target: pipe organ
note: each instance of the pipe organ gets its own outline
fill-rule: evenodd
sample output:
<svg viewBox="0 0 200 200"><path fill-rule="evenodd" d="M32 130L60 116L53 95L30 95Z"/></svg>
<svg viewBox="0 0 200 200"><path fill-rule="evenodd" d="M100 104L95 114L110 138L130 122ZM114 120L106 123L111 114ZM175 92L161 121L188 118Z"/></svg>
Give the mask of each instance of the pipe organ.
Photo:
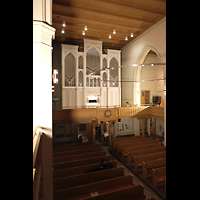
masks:
<svg viewBox="0 0 200 200"><path fill-rule="evenodd" d="M94 106L92 107L104 106L102 107L121 105L121 68L116 67L121 65L121 50L117 50L107 49L107 54L102 53L102 41L88 39L84 39L84 52L78 50L78 46L74 45L62 44L62 108L75 107L87 107Z"/></svg>

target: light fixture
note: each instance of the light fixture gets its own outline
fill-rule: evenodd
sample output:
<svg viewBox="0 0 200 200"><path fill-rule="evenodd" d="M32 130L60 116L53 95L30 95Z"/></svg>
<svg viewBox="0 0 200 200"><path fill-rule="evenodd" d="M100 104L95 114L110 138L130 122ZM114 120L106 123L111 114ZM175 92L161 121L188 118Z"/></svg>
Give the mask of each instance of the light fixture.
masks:
<svg viewBox="0 0 200 200"><path fill-rule="evenodd" d="M53 69L53 82L54 84L58 84L58 78L55 76L58 75L58 70L57 69Z"/></svg>
<svg viewBox="0 0 200 200"><path fill-rule="evenodd" d="M114 34L116 34L116 30L114 28L113 33Z"/></svg>
<svg viewBox="0 0 200 200"><path fill-rule="evenodd" d="M126 41L128 41L128 37L126 35L125 40Z"/></svg>
<svg viewBox="0 0 200 200"><path fill-rule="evenodd" d="M131 37L134 37L133 33L131 33Z"/></svg>
<svg viewBox="0 0 200 200"><path fill-rule="evenodd" d="M64 21L62 24L63 27L66 27L66 23Z"/></svg>
<svg viewBox="0 0 200 200"><path fill-rule="evenodd" d="M86 25L84 29L86 32L88 30Z"/></svg>
<svg viewBox="0 0 200 200"><path fill-rule="evenodd" d="M83 29L82 34L83 35L85 35L85 31Z"/></svg>
<svg viewBox="0 0 200 200"><path fill-rule="evenodd" d="M111 34L109 34L109 39L111 39Z"/></svg>
<svg viewBox="0 0 200 200"><path fill-rule="evenodd" d="M65 32L64 28L63 30L62 28L61 33L64 34Z"/></svg>

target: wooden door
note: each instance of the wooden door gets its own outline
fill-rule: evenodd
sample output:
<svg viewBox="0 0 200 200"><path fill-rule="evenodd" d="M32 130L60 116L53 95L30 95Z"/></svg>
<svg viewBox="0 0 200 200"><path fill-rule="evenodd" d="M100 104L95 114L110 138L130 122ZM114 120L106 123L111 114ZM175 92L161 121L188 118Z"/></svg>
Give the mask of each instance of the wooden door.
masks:
<svg viewBox="0 0 200 200"><path fill-rule="evenodd" d="M150 104L150 90L141 90L141 104Z"/></svg>

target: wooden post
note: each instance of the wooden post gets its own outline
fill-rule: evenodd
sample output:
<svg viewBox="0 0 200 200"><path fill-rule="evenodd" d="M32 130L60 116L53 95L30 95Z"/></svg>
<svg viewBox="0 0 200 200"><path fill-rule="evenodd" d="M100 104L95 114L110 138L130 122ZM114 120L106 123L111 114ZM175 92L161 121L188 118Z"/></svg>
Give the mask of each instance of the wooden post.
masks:
<svg viewBox="0 0 200 200"><path fill-rule="evenodd" d="M104 131L104 123L105 122L101 123L101 143L103 146L104 142L104 136L102 135L102 131Z"/></svg>
<svg viewBox="0 0 200 200"><path fill-rule="evenodd" d="M142 136L145 137L145 118L142 118Z"/></svg>
<svg viewBox="0 0 200 200"><path fill-rule="evenodd" d="M109 121L109 150L111 150L111 131L112 121Z"/></svg>
<svg viewBox="0 0 200 200"><path fill-rule="evenodd" d="M92 136L93 140L92 138L93 144L95 144L95 139L96 131L95 126L96 128L96 122L94 121L92 121Z"/></svg>
<svg viewBox="0 0 200 200"><path fill-rule="evenodd" d="M113 122L113 138L115 138L115 122Z"/></svg>

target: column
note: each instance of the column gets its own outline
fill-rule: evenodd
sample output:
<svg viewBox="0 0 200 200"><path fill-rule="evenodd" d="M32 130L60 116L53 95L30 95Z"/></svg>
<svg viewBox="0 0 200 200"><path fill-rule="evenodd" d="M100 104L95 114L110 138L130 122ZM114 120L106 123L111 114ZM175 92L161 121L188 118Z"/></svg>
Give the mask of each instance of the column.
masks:
<svg viewBox="0 0 200 200"><path fill-rule="evenodd" d="M113 122L111 121L109 121L109 150L111 150L111 127Z"/></svg>
<svg viewBox="0 0 200 200"><path fill-rule="evenodd" d="M145 137L145 118L142 118L142 137Z"/></svg>
<svg viewBox="0 0 200 200"><path fill-rule="evenodd" d="M51 27L52 7L52 0L48 0L44 1L40 0L34 0L33 3L33 128L38 125L44 127L44 133L42 137L42 164L43 168L42 171L43 179L42 183L43 189L43 200L53 200L53 187L52 164L52 40L55 36L55 28Z"/></svg>
<svg viewBox="0 0 200 200"><path fill-rule="evenodd" d="M92 121L92 136L93 140L92 138L93 144L95 144L95 140L96 130L96 121Z"/></svg>
<svg viewBox="0 0 200 200"><path fill-rule="evenodd" d="M104 133L104 122L102 122L101 125L101 144L104 145L104 137L102 133Z"/></svg>

